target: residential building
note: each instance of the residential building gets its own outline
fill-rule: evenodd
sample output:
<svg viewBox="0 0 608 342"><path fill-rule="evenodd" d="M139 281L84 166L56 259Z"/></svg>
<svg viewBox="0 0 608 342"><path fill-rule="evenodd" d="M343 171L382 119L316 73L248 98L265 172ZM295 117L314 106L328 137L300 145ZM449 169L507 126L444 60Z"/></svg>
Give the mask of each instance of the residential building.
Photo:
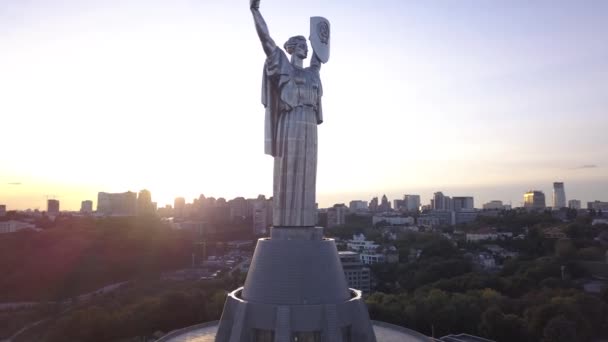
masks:
<svg viewBox="0 0 608 342"><path fill-rule="evenodd" d="M173 209L171 205L168 204L164 207L158 208L157 214L158 212L159 217L164 218L174 217L173 216Z"/></svg>
<svg viewBox="0 0 608 342"><path fill-rule="evenodd" d="M474 198L470 196L465 196L467 197L454 197L452 198L453 206L453 210L457 212L462 210L466 211L470 210L474 210Z"/></svg>
<svg viewBox="0 0 608 342"><path fill-rule="evenodd" d="M360 290L365 294L371 294L371 274L370 269L363 264L358 253L350 251L342 251L338 252L347 283L349 288L354 288Z"/></svg>
<svg viewBox="0 0 608 342"><path fill-rule="evenodd" d="M456 211L455 214L455 224L463 224L473 222L477 219L478 213L475 209L467 209L469 210L464 210Z"/></svg>
<svg viewBox="0 0 608 342"><path fill-rule="evenodd" d="M445 197L442 192L435 192L433 196L433 204L432 209L435 210L445 210L446 208L446 202Z"/></svg>
<svg viewBox="0 0 608 342"><path fill-rule="evenodd" d="M554 182L553 185L553 201L552 208L555 210L566 207L566 197L564 187L564 183L562 182Z"/></svg>
<svg viewBox="0 0 608 342"><path fill-rule="evenodd" d="M417 220L417 224L423 227L432 227L440 225L440 221L438 217L433 216L429 214L423 214L419 216Z"/></svg>
<svg viewBox="0 0 608 342"><path fill-rule="evenodd" d="M542 210L546 208L545 196L542 191L534 190L530 190L524 194L524 208L531 210Z"/></svg>
<svg viewBox="0 0 608 342"><path fill-rule="evenodd" d="M581 208L581 201L579 200L573 199L568 201L568 208L578 210L582 209Z"/></svg>
<svg viewBox="0 0 608 342"><path fill-rule="evenodd" d="M175 218L180 218L185 216L186 203L185 198L181 197L178 197L174 199L173 213Z"/></svg>
<svg viewBox="0 0 608 342"><path fill-rule="evenodd" d="M381 246L375 243L376 242L366 240L365 234L354 234L352 240L347 240L347 248L352 251L359 252L361 253L365 251L375 251Z"/></svg>
<svg viewBox="0 0 608 342"><path fill-rule="evenodd" d="M406 211L405 204L405 200L401 199L396 199L394 200L393 201L393 206L394 210L402 211Z"/></svg>
<svg viewBox="0 0 608 342"><path fill-rule="evenodd" d="M338 226L344 225L345 221L346 213L348 212L348 208L343 204L336 204L327 210L327 228L332 228Z"/></svg>
<svg viewBox="0 0 608 342"><path fill-rule="evenodd" d="M411 212L420 210L421 201L420 200L420 195L418 195L406 194L405 196L404 194L405 207L407 211Z"/></svg>
<svg viewBox="0 0 608 342"><path fill-rule="evenodd" d="M238 197L229 201L228 204L230 208L230 220L232 221L236 219L243 219L250 216L250 212L249 205L248 201L243 197ZM259 210L260 206L258 203L259 201L256 199L251 202L251 214L255 215L255 210Z"/></svg>
<svg viewBox="0 0 608 342"><path fill-rule="evenodd" d="M489 202L484 204L483 205L483 209L486 210L501 210L505 209L505 206L504 206L502 201L498 200L493 200Z"/></svg>
<svg viewBox="0 0 608 342"><path fill-rule="evenodd" d="M369 203L369 205L368 209L373 212L374 212L378 211L379 207L378 197L373 197Z"/></svg>
<svg viewBox="0 0 608 342"><path fill-rule="evenodd" d="M391 210L391 205L386 195L383 195L381 199L381 202L378 208L378 210L382 212L386 212Z"/></svg>
<svg viewBox="0 0 608 342"><path fill-rule="evenodd" d="M450 210L432 210L427 214L429 215L437 218L440 225L452 225L456 224L456 216L454 211Z"/></svg>
<svg viewBox="0 0 608 342"><path fill-rule="evenodd" d="M398 250L393 246L389 246L391 247L377 248L374 250L370 249L364 250L360 253L360 259L362 263L368 265L384 263L399 263L399 255Z"/></svg>
<svg viewBox="0 0 608 342"><path fill-rule="evenodd" d="M137 215L154 215L156 210L151 198L151 191L144 189L139 192L137 199Z"/></svg>
<svg viewBox="0 0 608 342"><path fill-rule="evenodd" d="M98 214L109 216L136 216L137 212L137 193L129 191L122 193L112 193L98 192L97 211Z"/></svg>
<svg viewBox="0 0 608 342"><path fill-rule="evenodd" d="M360 254L360 258L362 263L368 265L387 263L385 255L381 253L365 252Z"/></svg>
<svg viewBox="0 0 608 342"><path fill-rule="evenodd" d="M494 256L489 253L483 252L476 254L473 260L473 265L477 268L483 270L490 270L496 268L496 262Z"/></svg>
<svg viewBox="0 0 608 342"><path fill-rule="evenodd" d="M35 225L30 223L23 222L12 220L8 220L10 221L4 221L0 222L0 234L11 233L19 231L25 229L36 229Z"/></svg>
<svg viewBox="0 0 608 342"><path fill-rule="evenodd" d="M599 211L599 210L604 211L608 211L608 202L604 202L596 200L597 201L589 202L587 204L587 209Z"/></svg>
<svg viewBox="0 0 608 342"><path fill-rule="evenodd" d="M268 203L265 199L256 200L253 204L253 233L258 236L267 234L269 226L270 226L272 221L267 219L269 219L268 213L269 207Z"/></svg>
<svg viewBox="0 0 608 342"><path fill-rule="evenodd" d="M367 201L359 200L354 200L349 202L349 210L352 212L358 212L367 211L368 209L368 203Z"/></svg>
<svg viewBox="0 0 608 342"><path fill-rule="evenodd" d="M93 211L93 202L90 200L86 200L81 202L81 206L80 211L82 214L91 214Z"/></svg>
<svg viewBox="0 0 608 342"><path fill-rule="evenodd" d="M412 225L415 223L415 219L412 217L404 217L397 215L392 215L384 213L385 214L377 214L372 217L372 224L376 224L383 221L388 225Z"/></svg>
<svg viewBox="0 0 608 342"><path fill-rule="evenodd" d="M0 217L2 217L6 215L6 205L0 205Z"/></svg>
<svg viewBox="0 0 608 342"><path fill-rule="evenodd" d="M54 199L48 199L47 202L47 214L50 215L58 215L60 211L60 203L58 200Z"/></svg>
<svg viewBox="0 0 608 342"><path fill-rule="evenodd" d="M466 242L474 242L490 240L495 240L499 239L512 238L513 234L510 232L499 232L494 228L483 228L471 233L466 233L465 238Z"/></svg>

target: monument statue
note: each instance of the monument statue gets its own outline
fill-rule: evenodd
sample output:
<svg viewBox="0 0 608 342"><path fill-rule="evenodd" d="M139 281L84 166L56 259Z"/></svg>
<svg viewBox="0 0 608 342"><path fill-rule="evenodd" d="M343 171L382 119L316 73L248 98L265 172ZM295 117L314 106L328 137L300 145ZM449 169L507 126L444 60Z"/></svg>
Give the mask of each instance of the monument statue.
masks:
<svg viewBox="0 0 608 342"><path fill-rule="evenodd" d="M285 51L277 47L259 10L259 0L250 0L250 8L266 58L263 71L262 102L265 107L265 151L274 157L273 226L270 230L270 236L258 239L244 285L228 294L216 336L215 342L291 342L295 341L318 342L377 342L361 290L349 289L334 239L323 237L323 227L315 227L316 206L315 202L317 155L317 125L323 121L321 104L322 88L319 73L322 63L328 62L330 43L330 24L323 17L312 17L310 21L310 40L314 51L309 68L302 65L308 54L307 40L302 36L291 37L284 45Z"/></svg>
<svg viewBox="0 0 608 342"><path fill-rule="evenodd" d="M308 50L306 38L302 36L291 37L284 45L284 49L291 56L289 60L284 51L278 47L270 36L267 26L259 10L259 0L250 0L250 6L256 29L266 56L263 73L262 102L265 107L265 153L274 156L273 193L273 227L314 227L316 219L316 180L317 158L317 125L323 122L321 99L323 92L319 74L322 63L328 62L329 54L330 28L328 21L321 17L311 17L311 39L313 53L309 67L303 67L303 61L307 58Z"/></svg>

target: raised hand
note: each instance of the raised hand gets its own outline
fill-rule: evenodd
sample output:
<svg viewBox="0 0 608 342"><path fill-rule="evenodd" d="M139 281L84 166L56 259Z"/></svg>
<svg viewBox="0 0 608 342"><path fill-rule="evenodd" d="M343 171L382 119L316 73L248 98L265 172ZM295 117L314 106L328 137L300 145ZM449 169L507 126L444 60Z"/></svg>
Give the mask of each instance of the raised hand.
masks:
<svg viewBox="0 0 608 342"><path fill-rule="evenodd" d="M259 9L260 0L250 0L250 9L257 9L255 10Z"/></svg>

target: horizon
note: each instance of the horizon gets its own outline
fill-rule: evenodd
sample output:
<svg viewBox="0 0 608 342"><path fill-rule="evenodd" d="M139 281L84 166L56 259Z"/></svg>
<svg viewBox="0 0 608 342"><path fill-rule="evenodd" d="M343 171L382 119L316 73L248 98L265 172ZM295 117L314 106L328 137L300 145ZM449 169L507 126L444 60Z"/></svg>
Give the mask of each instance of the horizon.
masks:
<svg viewBox="0 0 608 342"><path fill-rule="evenodd" d="M403 195L419 195L421 200L421 205L428 205L433 197L433 192L441 192L446 196L450 197L469 196L474 198L474 208L481 209L484 204L494 200L500 200L506 205L512 205L513 208L519 207L523 207L523 194L527 191L538 190L544 193L547 207L551 208L553 192L552 188L548 191L542 188L530 188L521 192L520 196L517 200L497 198L490 197L487 193L492 190L497 191L494 189L477 190L477 194L482 193L481 197L470 191L468 193L464 188L451 187L451 188L430 190L432 188L426 189L432 192L419 193L415 191L405 192L401 194L388 192L368 193L356 193L329 195L324 196L328 200L326 205L319 203L319 209L328 208L336 204L344 204L348 206L350 201L357 200L362 200L368 202L376 196L379 200L385 194L392 206L395 199L403 199ZM12 207L10 203L0 202L0 205L7 205L6 211L16 210L19 211L30 210L36 210L45 211L48 199L54 199L60 201L60 211L79 211L82 201L89 200L93 202L93 208L97 207L97 194L105 191L99 191L89 198L85 198L79 201L75 200L69 202L69 208L65 208L65 203L62 196L48 195L36 207ZM155 199L154 192L147 188L142 189L130 189L118 192L133 192L137 194L142 190L147 190L151 192L152 198L152 202L157 203L157 208L162 208L169 204L172 208L176 198L184 198L187 203L192 203L194 199L198 199L201 194L208 198L213 197L217 199L223 198L227 201L240 197L247 199L255 198L259 195L264 195L267 199L273 196L270 194L257 194L249 196L245 195L226 196L200 193L192 196L175 196L170 201L164 202L160 202ZM604 197L586 200L573 196L569 196L567 184L564 184L566 195L566 203L570 200L579 200L583 209L586 207L587 202L600 201L605 201ZM589 188L594 186L592 184L588 184Z"/></svg>
<svg viewBox="0 0 608 342"><path fill-rule="evenodd" d="M602 41L608 32L608 2L592 1L581 3L562 1L483 3L465 1L457 4L387 1L373 5L363 1L327 4L319 0L289 5L277 0L263 0L260 8L278 45L294 34L308 35L308 21L291 13L326 16L332 24L332 59L321 69L325 122L319 126L319 154L317 198L320 207L386 195L391 200L418 193L425 204L436 190L448 196L474 196L476 208L493 199L519 206L527 189L542 190L550 204L553 182L564 182L567 199L608 201L608 155L604 152L608 142L608 46ZM247 198L272 192L272 158L263 154L263 107L259 101L263 55L246 2L134 1L128 3L66 0L24 2L9 0L0 5L0 93L5 96L0 103L4 131L0 138L0 202L9 209L46 208L46 196L57 196L63 210L78 210L82 200L97 202L97 193L149 190L160 207L182 196L189 202L200 194L229 199L240 196Z"/></svg>

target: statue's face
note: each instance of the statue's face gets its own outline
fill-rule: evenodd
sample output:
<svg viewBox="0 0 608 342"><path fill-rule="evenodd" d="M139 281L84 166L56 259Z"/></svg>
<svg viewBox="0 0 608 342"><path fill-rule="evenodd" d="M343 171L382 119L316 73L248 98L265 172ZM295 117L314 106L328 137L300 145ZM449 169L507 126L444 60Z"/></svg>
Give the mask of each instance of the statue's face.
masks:
<svg viewBox="0 0 608 342"><path fill-rule="evenodd" d="M302 41L298 41L298 42L294 49L293 53L298 57L302 59L308 58L307 57L308 50L307 43L305 40L300 40Z"/></svg>

